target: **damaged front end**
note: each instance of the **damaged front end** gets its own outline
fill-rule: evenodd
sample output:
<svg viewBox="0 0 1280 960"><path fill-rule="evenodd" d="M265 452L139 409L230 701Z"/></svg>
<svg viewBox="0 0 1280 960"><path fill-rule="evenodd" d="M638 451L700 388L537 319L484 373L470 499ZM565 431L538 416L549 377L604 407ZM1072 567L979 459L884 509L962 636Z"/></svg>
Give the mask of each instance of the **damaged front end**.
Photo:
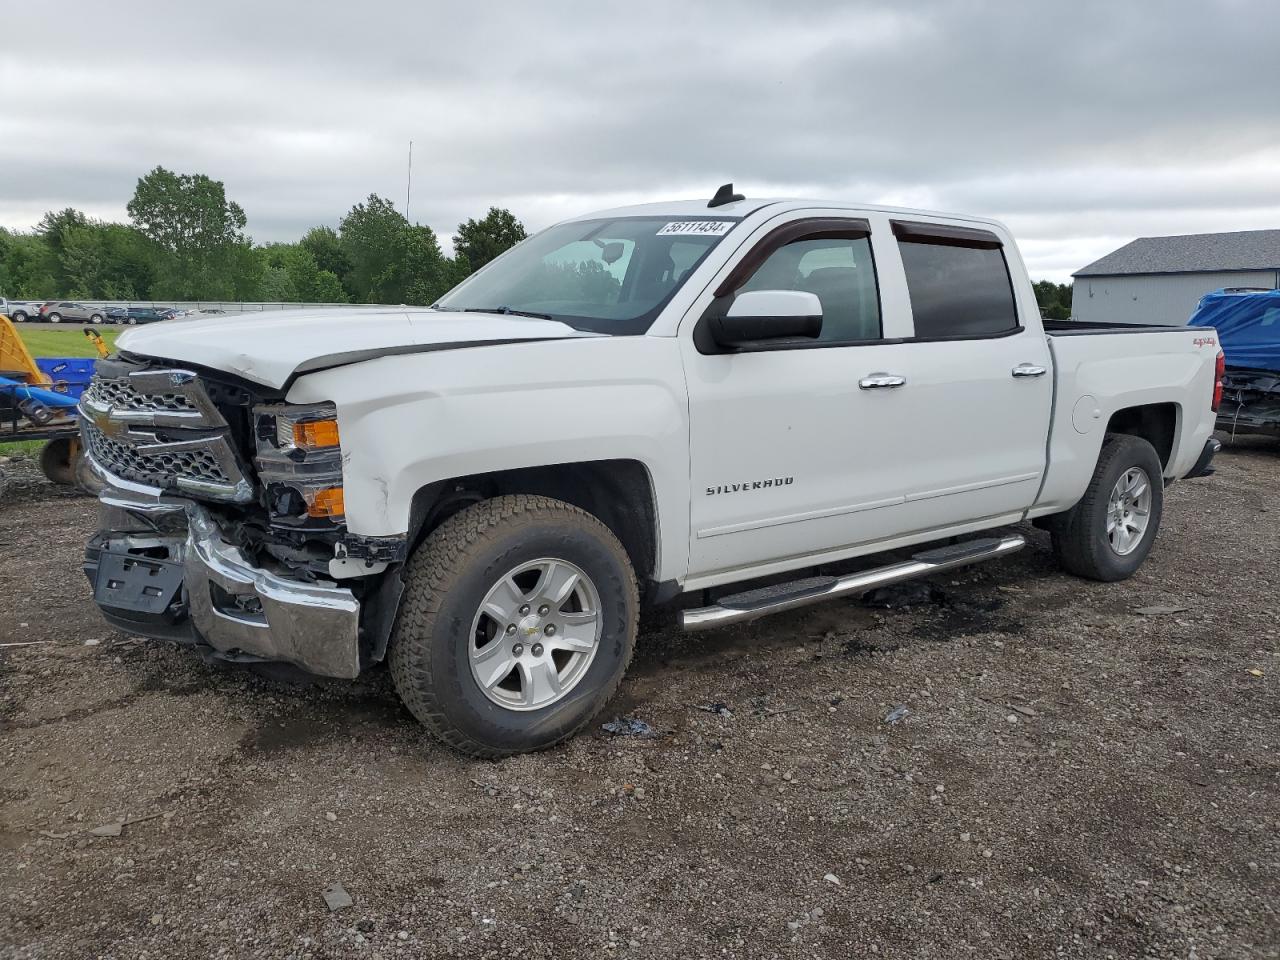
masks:
<svg viewBox="0 0 1280 960"><path fill-rule="evenodd" d="M1217 428L1234 436L1238 434L1260 434L1280 436L1280 374L1270 371L1227 368L1223 380L1222 402L1218 412Z"/></svg>
<svg viewBox="0 0 1280 960"><path fill-rule="evenodd" d="M342 491L342 458L335 411L331 404L296 405L223 375L126 358L102 361L81 402L81 427L90 467L101 481L101 528L86 548L85 570L103 614L113 625L135 634L192 643L214 658L244 662L283 662L319 675L350 678L383 655L398 600L405 539L355 537L346 528Z"/></svg>

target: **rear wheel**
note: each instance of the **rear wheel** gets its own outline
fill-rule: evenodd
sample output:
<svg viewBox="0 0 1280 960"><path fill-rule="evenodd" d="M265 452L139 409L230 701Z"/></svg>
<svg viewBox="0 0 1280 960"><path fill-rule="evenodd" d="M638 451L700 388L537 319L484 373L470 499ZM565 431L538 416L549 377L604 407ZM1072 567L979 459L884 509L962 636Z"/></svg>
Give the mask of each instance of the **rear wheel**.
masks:
<svg viewBox="0 0 1280 960"><path fill-rule="evenodd" d="M56 313L50 313L47 318L50 323L60 323L62 318L61 315L55 312Z"/></svg>
<svg viewBox="0 0 1280 960"><path fill-rule="evenodd" d="M28 318L28 314L23 311L15 311L10 319L17 323L22 323L26 322Z"/></svg>
<svg viewBox="0 0 1280 960"><path fill-rule="evenodd" d="M1092 479L1082 500L1064 515L1053 531L1053 548L1063 568L1076 575L1102 581L1116 581L1128 578L1139 568L1151 550L1157 535L1163 507L1162 464L1154 448L1145 439L1125 434L1110 434L1106 438Z"/></svg>
<svg viewBox="0 0 1280 960"><path fill-rule="evenodd" d="M540 496L502 496L468 508L449 519L416 551L406 573L406 592L389 651L390 669L399 694L414 716L447 745L472 756L491 758L553 746L579 732L613 695L631 659L637 626L638 589L627 554L612 532L594 516L565 503Z"/></svg>

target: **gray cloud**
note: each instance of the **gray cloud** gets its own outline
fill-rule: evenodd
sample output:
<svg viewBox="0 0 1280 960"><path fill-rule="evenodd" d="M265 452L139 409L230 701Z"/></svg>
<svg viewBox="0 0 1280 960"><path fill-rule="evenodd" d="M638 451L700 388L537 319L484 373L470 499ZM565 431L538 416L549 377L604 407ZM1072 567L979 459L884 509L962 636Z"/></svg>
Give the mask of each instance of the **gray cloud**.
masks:
<svg viewBox="0 0 1280 960"><path fill-rule="evenodd" d="M973 212L1005 218L1017 232L1034 274L1059 278L1136 235L1280 226L1280 70L1271 48L1280 31L1280 6L1268 0L1141 3L812 3L566 2L457 4L317 1L306 3L42 3L6 11L6 33L41 49L42 69L7 55L0 67L0 224L27 229L46 209L75 206L101 217L121 218L137 177L158 163L219 178L246 210L255 239L289 239L314 223L334 223L353 203L376 191L403 206L406 144L415 142L413 217L444 233L493 204L509 206L533 228L596 207L674 196L703 196L728 178L753 195L833 196Z"/></svg>

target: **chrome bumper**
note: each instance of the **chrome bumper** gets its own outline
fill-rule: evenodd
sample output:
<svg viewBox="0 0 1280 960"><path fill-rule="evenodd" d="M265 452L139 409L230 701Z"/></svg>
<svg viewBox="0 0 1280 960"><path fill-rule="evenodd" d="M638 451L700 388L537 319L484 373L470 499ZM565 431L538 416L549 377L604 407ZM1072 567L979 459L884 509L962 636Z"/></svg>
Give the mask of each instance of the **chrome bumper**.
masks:
<svg viewBox="0 0 1280 960"><path fill-rule="evenodd" d="M166 549L169 562L181 563L183 587L174 605L180 621L183 614L196 642L207 645L226 660L285 662L322 676L353 678L359 674L359 602L348 588L290 580L253 565L240 549L225 539L207 509L191 501L109 488L100 493L107 550L128 550L131 542L155 555L156 546ZM170 639L175 635L173 610L150 630L148 618L122 613L102 603L102 592L95 581L95 595L108 619L118 626L140 634ZM86 563L86 571L94 581L98 565ZM185 520L185 537L179 529Z"/></svg>

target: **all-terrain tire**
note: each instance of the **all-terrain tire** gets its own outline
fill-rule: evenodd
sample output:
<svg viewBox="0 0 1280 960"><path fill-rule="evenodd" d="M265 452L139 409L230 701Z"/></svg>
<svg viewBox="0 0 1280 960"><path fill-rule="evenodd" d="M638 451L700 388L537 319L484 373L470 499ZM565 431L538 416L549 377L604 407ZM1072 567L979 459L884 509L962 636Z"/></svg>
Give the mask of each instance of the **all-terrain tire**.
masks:
<svg viewBox="0 0 1280 960"><path fill-rule="evenodd" d="M1100 581L1111 582L1127 579L1139 568L1150 552L1157 536L1163 508L1162 465L1158 455L1150 443L1142 438L1125 434L1107 434L1093 476L1082 499L1053 526L1052 547L1062 567L1073 575ZM1128 554L1120 554L1112 546L1106 531L1111 492L1121 477L1134 466L1146 472L1151 492L1151 501L1147 525L1139 543Z"/></svg>
<svg viewBox="0 0 1280 960"><path fill-rule="evenodd" d="M438 739L459 752L479 758L494 758L550 747L577 734L614 694L632 658L638 621L638 586L628 555L616 536L597 518L570 504L541 496L512 495L493 498L458 512L434 531L412 556L406 571L406 588L387 657L395 687L406 706ZM474 678L469 663L472 625L488 590L510 569L544 557L574 563L590 578L599 596L601 631L595 655L579 681L563 698L536 710L512 710L491 701Z"/></svg>

